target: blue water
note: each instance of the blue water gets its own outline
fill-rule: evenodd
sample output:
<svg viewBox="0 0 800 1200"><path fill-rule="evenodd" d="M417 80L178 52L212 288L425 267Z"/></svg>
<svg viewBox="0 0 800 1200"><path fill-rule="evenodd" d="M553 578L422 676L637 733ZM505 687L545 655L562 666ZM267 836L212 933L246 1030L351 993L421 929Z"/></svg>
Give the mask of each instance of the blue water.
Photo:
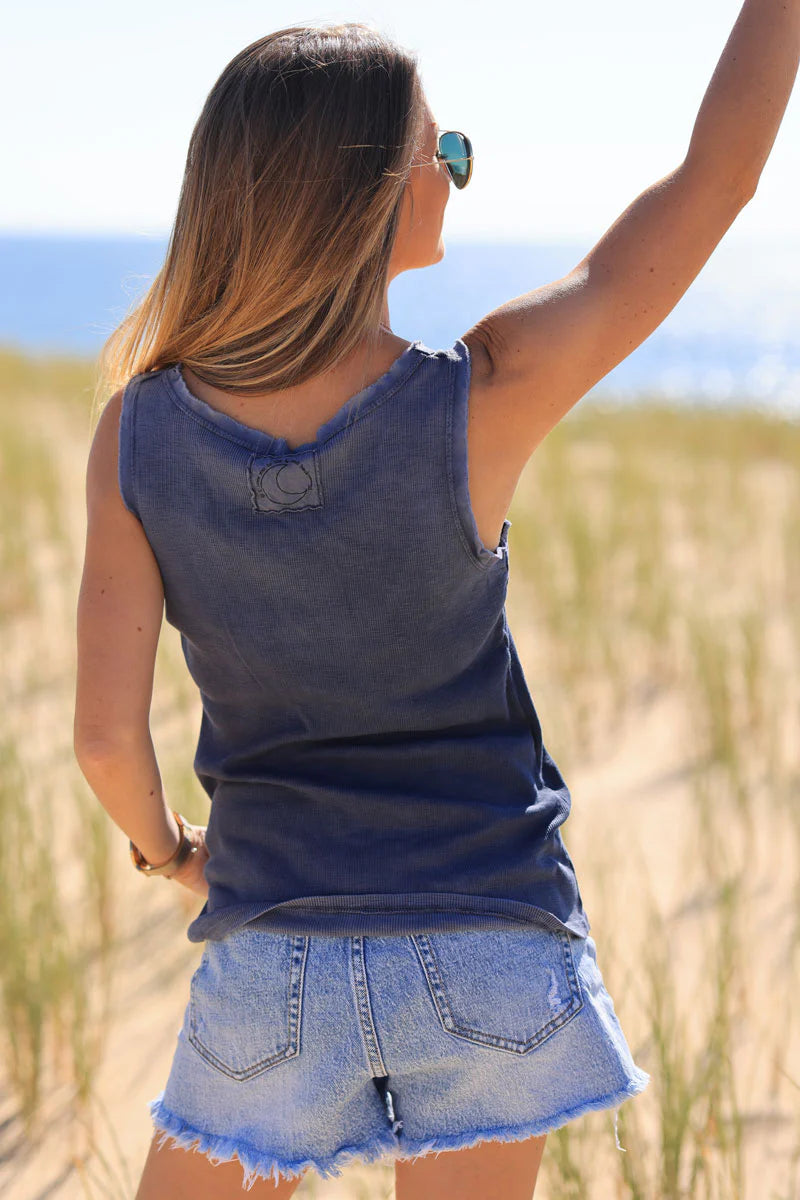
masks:
<svg viewBox="0 0 800 1200"><path fill-rule="evenodd" d="M724 239L674 310L651 336L592 390L590 398L645 402L649 398L699 404L733 406L741 403L800 417L800 242L758 240L750 243ZM54 352L94 356L110 332L143 293L164 260L166 238L0 235L0 343L36 355ZM392 329L407 339L421 338L432 347L448 345L493 307L566 274L586 253L591 244L492 244L446 239L446 258L431 268L406 272L393 281L389 294Z"/></svg>

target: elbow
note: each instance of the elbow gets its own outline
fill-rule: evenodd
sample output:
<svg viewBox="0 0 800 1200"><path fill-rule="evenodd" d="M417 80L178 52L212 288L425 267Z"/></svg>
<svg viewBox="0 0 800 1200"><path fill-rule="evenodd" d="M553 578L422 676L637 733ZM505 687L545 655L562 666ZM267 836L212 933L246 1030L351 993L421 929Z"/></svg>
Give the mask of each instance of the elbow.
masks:
<svg viewBox="0 0 800 1200"><path fill-rule="evenodd" d="M724 196L737 208L744 208L753 198L757 188L760 173L756 173L750 169L742 169L735 171L729 168L723 169L717 164L711 164L708 160L687 156L679 169L690 178L708 194L717 197Z"/></svg>
<svg viewBox="0 0 800 1200"><path fill-rule="evenodd" d="M90 764L110 759L114 754L113 746L108 742L104 742L91 737L77 736L73 740L73 753L76 761L82 769Z"/></svg>
<svg viewBox="0 0 800 1200"><path fill-rule="evenodd" d="M745 179L740 185L739 191L740 203L742 207L749 203L754 197L757 189L758 181L758 177L751 179Z"/></svg>
<svg viewBox="0 0 800 1200"><path fill-rule="evenodd" d="M75 726L73 738L73 751L75 759L85 775L94 767L127 757L142 744L142 731L120 730L94 727L86 729Z"/></svg>
<svg viewBox="0 0 800 1200"><path fill-rule="evenodd" d="M109 741L104 742L88 737L74 738L73 745L73 753L78 766L86 780L95 777L99 768L118 757L120 751Z"/></svg>

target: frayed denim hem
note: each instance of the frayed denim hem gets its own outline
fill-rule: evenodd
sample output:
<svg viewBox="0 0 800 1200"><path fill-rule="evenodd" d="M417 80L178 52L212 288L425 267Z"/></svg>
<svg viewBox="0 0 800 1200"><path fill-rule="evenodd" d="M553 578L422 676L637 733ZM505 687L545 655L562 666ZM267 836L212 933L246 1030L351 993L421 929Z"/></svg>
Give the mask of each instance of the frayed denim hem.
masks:
<svg viewBox="0 0 800 1200"><path fill-rule="evenodd" d="M172 1137L180 1148L190 1150L197 1141L196 1151L205 1154L215 1166L237 1157L244 1170L243 1189L249 1191L258 1178L273 1179L276 1185L284 1178L299 1177L310 1167L324 1178L342 1175L341 1167L350 1165L352 1161L368 1163L393 1152L397 1146L396 1136L390 1131L361 1146L342 1147L326 1159L306 1159L290 1162L283 1162L251 1145L233 1137L225 1137L197 1129L164 1107L162 1093L148 1104L153 1123L160 1134L158 1141L159 1146Z"/></svg>
<svg viewBox="0 0 800 1200"><path fill-rule="evenodd" d="M615 1107L615 1139L618 1150L628 1152L620 1145L617 1133L618 1108L625 1100L642 1092L650 1081L650 1075L635 1066L635 1072L630 1081L624 1088L564 1110L551 1117L525 1124L480 1129L465 1133L419 1140L403 1140L402 1146L391 1156L396 1160L416 1158L429 1153L470 1148L483 1141L511 1141L520 1140L550 1132L589 1112Z"/></svg>

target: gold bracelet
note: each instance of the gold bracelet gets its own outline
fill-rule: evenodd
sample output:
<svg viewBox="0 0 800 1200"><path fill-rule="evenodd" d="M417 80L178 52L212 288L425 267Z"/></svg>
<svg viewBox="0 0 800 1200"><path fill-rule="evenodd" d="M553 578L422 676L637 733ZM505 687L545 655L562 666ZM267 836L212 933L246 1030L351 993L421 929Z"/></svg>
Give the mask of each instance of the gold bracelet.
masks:
<svg viewBox="0 0 800 1200"><path fill-rule="evenodd" d="M186 819L175 810L171 810L179 826L180 836L179 844L172 856L164 863L159 866L150 865L134 844L129 838L130 852L133 863L137 870L149 876L158 875L164 875L170 878L199 848L191 842L185 830Z"/></svg>

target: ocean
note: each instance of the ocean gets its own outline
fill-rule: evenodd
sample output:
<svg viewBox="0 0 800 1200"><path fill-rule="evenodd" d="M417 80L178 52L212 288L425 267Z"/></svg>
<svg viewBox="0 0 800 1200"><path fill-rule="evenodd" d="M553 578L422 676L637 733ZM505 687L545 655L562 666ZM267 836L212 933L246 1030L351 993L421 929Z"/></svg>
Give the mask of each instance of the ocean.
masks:
<svg viewBox="0 0 800 1200"><path fill-rule="evenodd" d="M725 407L745 405L800 418L800 242L730 239L722 241L681 300L653 334L588 393L588 398L640 404L651 400ZM0 234L0 345L36 356L53 353L95 356L107 336L148 286L163 261L167 238L140 237ZM493 307L566 274L586 253L592 243L491 243L446 239L446 257L433 267L406 272L395 279L388 291L392 329L400 336L420 339L433 348L449 345Z"/></svg>

